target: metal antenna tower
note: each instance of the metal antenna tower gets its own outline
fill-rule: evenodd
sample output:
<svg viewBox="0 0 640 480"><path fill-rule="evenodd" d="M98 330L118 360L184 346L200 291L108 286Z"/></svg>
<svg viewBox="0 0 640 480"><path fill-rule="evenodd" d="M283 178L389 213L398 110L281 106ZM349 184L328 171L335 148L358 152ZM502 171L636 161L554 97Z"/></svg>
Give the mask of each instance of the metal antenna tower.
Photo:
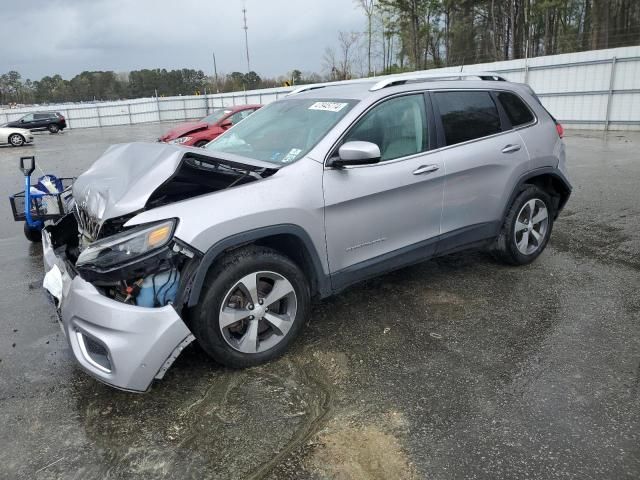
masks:
<svg viewBox="0 0 640 480"><path fill-rule="evenodd" d="M247 68L247 72L251 72L250 65L249 53L248 44L248 30L246 14L246 4L247 3L243 2L243 8L242 10L243 14L243 18L244 24L243 28L245 32L245 44L246 52Z"/></svg>

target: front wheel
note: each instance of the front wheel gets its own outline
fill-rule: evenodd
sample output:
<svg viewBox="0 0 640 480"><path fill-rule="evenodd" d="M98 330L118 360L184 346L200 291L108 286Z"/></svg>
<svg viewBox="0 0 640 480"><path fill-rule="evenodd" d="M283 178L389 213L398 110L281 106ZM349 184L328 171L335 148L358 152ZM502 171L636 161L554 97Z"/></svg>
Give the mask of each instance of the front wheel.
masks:
<svg viewBox="0 0 640 480"><path fill-rule="evenodd" d="M24 145L25 141L24 137L20 134L14 133L9 136L8 140L10 144L14 147L19 147L23 145Z"/></svg>
<svg viewBox="0 0 640 480"><path fill-rule="evenodd" d="M25 236L29 241L34 243L38 243L42 241L42 233L40 228L31 228L25 221L23 230Z"/></svg>
<svg viewBox="0 0 640 480"><path fill-rule="evenodd" d="M51 124L47 126L49 132L53 134L57 133L59 130L59 129L58 125L54 124Z"/></svg>
<svg viewBox="0 0 640 480"><path fill-rule="evenodd" d="M310 313L310 295L308 282L303 272L292 260L274 250L263 247L249 247L227 254L210 272L199 303L194 310L192 320L192 329L203 349L217 362L232 368L242 368L260 364L276 358L284 352L301 330Z"/></svg>
<svg viewBox="0 0 640 480"><path fill-rule="evenodd" d="M496 253L498 258L506 263L513 265L524 265L532 262L541 254L548 242L552 230L554 213L551 198L545 191L534 185L529 185L519 193L510 208L506 216L499 236L497 240Z"/></svg>

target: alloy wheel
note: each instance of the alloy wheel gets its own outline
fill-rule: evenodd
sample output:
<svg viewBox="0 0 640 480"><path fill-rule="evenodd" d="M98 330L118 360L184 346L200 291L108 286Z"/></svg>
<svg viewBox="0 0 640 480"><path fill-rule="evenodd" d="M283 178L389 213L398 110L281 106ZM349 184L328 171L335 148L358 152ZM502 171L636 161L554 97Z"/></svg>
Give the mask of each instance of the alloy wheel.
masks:
<svg viewBox="0 0 640 480"><path fill-rule="evenodd" d="M278 273L267 271L261 271L246 275L230 288L226 294L222 303L219 314L219 326L224 340L234 349L243 353L251 354L265 351L273 347L285 338L296 317L297 305L297 297L293 285L284 277Z"/></svg>
<svg viewBox="0 0 640 480"><path fill-rule="evenodd" d="M542 245L548 229L549 223L549 215L548 210L544 202L537 197L526 202L521 209L516 218L515 227L515 237L516 246L519 252L525 255L530 255L536 252Z"/></svg>
<svg viewBox="0 0 640 480"><path fill-rule="evenodd" d="M9 140L12 146L19 146L23 145L24 141L22 137L21 136L17 134L14 134L10 136Z"/></svg>

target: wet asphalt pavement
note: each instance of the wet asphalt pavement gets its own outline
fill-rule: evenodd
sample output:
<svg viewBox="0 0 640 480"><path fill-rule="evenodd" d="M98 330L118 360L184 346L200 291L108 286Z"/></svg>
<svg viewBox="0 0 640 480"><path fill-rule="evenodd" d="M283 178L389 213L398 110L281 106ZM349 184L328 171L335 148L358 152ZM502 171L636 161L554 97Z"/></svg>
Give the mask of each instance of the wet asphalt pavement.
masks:
<svg viewBox="0 0 640 480"><path fill-rule="evenodd" d="M482 252L459 254L407 268L354 287L314 307L312 320L289 354L274 363L242 371L225 370L207 358L196 348L189 348L147 395L122 393L98 383L76 368L55 316L40 287L43 275L40 250L23 239L21 224L13 224L6 195L22 189L16 158L33 152L44 170L67 175L79 175L109 144L133 140L154 140L168 124L66 131L63 135L37 134L35 147L0 148L0 287L0 479L198 478L245 479L540 478L640 479L640 135L624 133L596 134L570 132L566 139L574 194L554 228L549 247L533 265L517 268L500 265Z"/></svg>

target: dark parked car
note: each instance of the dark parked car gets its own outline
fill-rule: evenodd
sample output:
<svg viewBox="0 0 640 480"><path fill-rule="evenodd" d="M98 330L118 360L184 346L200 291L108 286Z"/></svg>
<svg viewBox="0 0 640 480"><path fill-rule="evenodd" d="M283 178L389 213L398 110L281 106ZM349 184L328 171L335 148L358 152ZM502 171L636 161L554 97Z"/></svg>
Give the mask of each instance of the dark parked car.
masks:
<svg viewBox="0 0 640 480"><path fill-rule="evenodd" d="M8 123L4 126L26 129L33 131L43 130L47 130L52 133L57 133L67 127L65 118L63 115L57 112L37 112L35 113L30 113L17 120Z"/></svg>

